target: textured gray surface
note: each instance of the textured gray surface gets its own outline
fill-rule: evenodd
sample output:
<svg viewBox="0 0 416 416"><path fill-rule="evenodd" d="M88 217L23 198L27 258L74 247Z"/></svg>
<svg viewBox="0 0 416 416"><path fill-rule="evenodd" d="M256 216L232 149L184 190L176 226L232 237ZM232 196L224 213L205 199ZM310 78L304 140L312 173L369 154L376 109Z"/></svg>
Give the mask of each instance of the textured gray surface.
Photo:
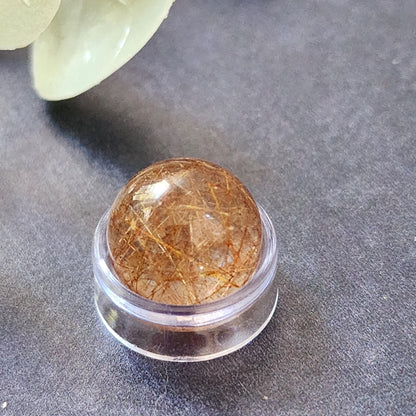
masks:
<svg viewBox="0 0 416 416"><path fill-rule="evenodd" d="M68 102L48 104L38 99L30 87L26 51L0 53L0 402L8 402L1 415L307 415L414 415L416 411L415 285L416 273L416 32L416 4L414 0L340 1L231 1L177 0L167 21L146 47L124 68L90 92ZM230 356L204 363L176 364L158 362L133 354L110 337L98 320L93 305L90 248L94 227L126 180L138 170L155 161L174 156L199 156L223 165L239 176L273 218L279 238L280 262L278 276L281 296L278 309L269 326L254 342Z"/></svg>

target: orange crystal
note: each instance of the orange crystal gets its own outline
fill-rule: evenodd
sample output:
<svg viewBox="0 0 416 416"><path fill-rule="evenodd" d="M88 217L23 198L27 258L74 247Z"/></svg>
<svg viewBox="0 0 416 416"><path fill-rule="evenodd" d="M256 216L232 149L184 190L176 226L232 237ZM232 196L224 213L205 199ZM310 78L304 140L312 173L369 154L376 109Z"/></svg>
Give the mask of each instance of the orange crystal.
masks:
<svg viewBox="0 0 416 416"><path fill-rule="evenodd" d="M151 165L134 176L119 193L111 209L107 233L109 249L115 270L120 280L130 289L143 297L166 304L187 305L211 302L227 296L247 283L256 268L260 254L262 229L260 216L255 201L241 182L228 171L214 164L199 159L173 159Z"/></svg>

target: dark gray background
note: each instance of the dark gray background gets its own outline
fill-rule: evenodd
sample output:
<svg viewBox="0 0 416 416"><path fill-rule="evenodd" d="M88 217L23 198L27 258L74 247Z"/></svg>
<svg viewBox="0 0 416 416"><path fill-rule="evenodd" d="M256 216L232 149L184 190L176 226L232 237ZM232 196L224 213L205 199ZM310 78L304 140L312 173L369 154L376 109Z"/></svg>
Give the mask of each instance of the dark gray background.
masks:
<svg viewBox="0 0 416 416"><path fill-rule="evenodd" d="M75 99L59 103L45 103L31 90L27 51L0 52L0 403L7 402L3 415L412 415L416 413L415 315L416 239L416 4L414 0L231 1L177 0L158 33L132 61L96 88ZM104 329L94 310L90 250L94 227L127 179L149 163L174 156L200 156L231 169L248 187L273 218L279 240L280 262L278 274L280 297L277 312L264 332L248 346L229 356L205 363L171 364L144 358L119 345Z"/></svg>

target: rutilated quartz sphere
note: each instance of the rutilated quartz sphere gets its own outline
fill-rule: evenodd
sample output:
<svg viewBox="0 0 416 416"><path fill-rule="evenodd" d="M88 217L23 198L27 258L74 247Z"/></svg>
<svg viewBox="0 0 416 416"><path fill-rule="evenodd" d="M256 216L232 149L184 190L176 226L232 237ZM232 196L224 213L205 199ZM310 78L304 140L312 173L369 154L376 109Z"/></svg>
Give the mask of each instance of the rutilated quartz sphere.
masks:
<svg viewBox="0 0 416 416"><path fill-rule="evenodd" d="M253 198L243 184L227 170L212 163L197 159L172 159L154 164L141 171L128 182L118 195L111 209L107 232L108 246L114 269L121 282L131 290L143 297L160 303L178 305L192 305L210 302L226 297L246 284L256 269L261 249L262 229L259 211Z"/></svg>

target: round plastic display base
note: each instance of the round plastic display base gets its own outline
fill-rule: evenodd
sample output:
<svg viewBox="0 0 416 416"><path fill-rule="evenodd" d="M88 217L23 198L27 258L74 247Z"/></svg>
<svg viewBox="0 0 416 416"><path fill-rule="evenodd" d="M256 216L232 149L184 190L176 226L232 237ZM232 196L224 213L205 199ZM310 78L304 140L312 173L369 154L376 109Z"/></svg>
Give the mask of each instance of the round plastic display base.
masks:
<svg viewBox="0 0 416 416"><path fill-rule="evenodd" d="M253 333L240 341L240 343L226 349L219 349L214 353L207 353L204 355L193 355L185 356L177 355L173 356L154 352L141 348L135 344L133 344L118 334L109 324L102 314L97 302L95 303L99 316L107 329L117 340L130 349L143 355L151 358L164 361L185 362L190 362L205 361L227 355L243 347L257 337L268 324L276 309L278 298L278 293L276 293L275 300L270 314L260 327Z"/></svg>
<svg viewBox="0 0 416 416"><path fill-rule="evenodd" d="M241 289L222 299L209 303L183 306L163 304L142 297L131 291L121 283L113 269L107 246L106 231L108 220L108 212L103 216L97 227L94 239L93 256L93 264L95 279L95 301L98 313L110 333L118 340L132 350L149 357L162 360L187 362L208 360L228 354L242 347L251 341L264 329L274 313L277 304L278 294L275 279L277 264L277 248L275 232L272 223L263 209L259 207L262 223L262 246L258 268L250 279Z"/></svg>

